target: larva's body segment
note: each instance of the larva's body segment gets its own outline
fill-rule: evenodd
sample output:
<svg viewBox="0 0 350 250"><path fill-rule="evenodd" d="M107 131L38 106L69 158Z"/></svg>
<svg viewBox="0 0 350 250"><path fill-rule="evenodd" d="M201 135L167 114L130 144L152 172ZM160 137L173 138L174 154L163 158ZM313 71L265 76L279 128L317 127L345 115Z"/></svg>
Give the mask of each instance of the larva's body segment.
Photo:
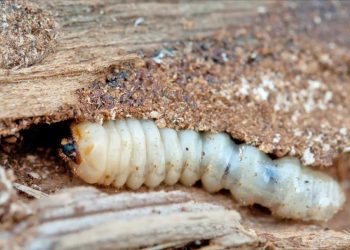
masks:
<svg viewBox="0 0 350 250"><path fill-rule="evenodd" d="M197 132L188 130L178 131L181 146L183 154L183 170L182 174L180 178L181 183L187 186L191 186L200 179L201 175L200 170L201 157L202 147L202 142L200 137Z"/></svg>
<svg viewBox="0 0 350 250"><path fill-rule="evenodd" d="M204 133L202 137L203 139L203 152L201 164L204 171L201 179L204 187L210 192L216 192L220 190L225 186L223 182L223 178L226 169L229 163L230 158L233 151L234 144L227 134L220 134Z"/></svg>
<svg viewBox="0 0 350 250"><path fill-rule="evenodd" d="M231 190L236 199L237 199L243 204L247 205L251 204L256 203L262 204L268 207L271 207L269 203L272 199L264 199L265 197L269 197L269 195L274 194L274 189L279 187L277 180L273 176L277 174L277 170L270 171L273 174L269 174L270 167L273 164L271 159L270 159L263 153L254 147L242 144L239 149L239 167L241 171L240 179L236 189L235 190Z"/></svg>
<svg viewBox="0 0 350 250"><path fill-rule="evenodd" d="M166 128L158 129L153 121L145 120L126 119L126 120L111 121L101 125L86 122L73 125L72 131L80 161L73 162L73 169L78 176L89 183L93 183L120 187L126 184L129 188L138 189L143 183L149 187L156 187L162 182L172 185L179 181L185 185L189 186L200 180L208 191L215 192L223 188L229 189L236 200L245 205L260 204L270 209L275 216L306 220L326 220L330 218L340 209L344 202L344 195L338 183L330 177L324 174L300 165L299 159L289 157L273 160L256 148L245 144L236 145L226 133L200 133L188 130L180 131Z"/></svg>
<svg viewBox="0 0 350 250"><path fill-rule="evenodd" d="M166 170L166 174L164 182L168 185L173 185L178 182L181 176L182 168L184 163L182 150L180 142L178 137L178 133L172 129L165 128L160 130L161 137L163 142L167 142L164 144L165 164Z"/></svg>
<svg viewBox="0 0 350 250"><path fill-rule="evenodd" d="M98 184L109 185L113 182L118 170L119 163L120 155L122 151L121 140L121 138L115 127L115 126L114 122L110 121L106 123L103 126L106 131L108 135L108 149L107 154L106 169L104 174L100 180Z"/></svg>
<svg viewBox="0 0 350 250"><path fill-rule="evenodd" d="M130 160L132 152L132 137L126 122L125 120L119 120L115 122L115 127L117 132L119 133L121 142L121 147L122 151L120 153L119 162L118 166L114 166L117 168L117 172L114 178L114 186L119 187L123 187L126 182L130 172Z"/></svg>
<svg viewBox="0 0 350 250"><path fill-rule="evenodd" d="M293 206L288 205L292 203L295 203L296 199L300 199L300 194L298 194L294 197L293 197L296 192L295 187L299 187L299 181L301 174L301 170L299 161L296 158L286 157L281 159L275 160L273 162L276 168L276 172L278 176L278 181L279 185L277 185L278 189L275 189L273 194L271 194L271 198L270 200L274 201L278 199L282 201L281 204L275 203L270 202L270 206L273 206L277 214L281 214L281 216L286 217L289 213L294 213L298 210L294 210ZM305 216L299 216L302 217L307 217ZM304 206L306 204L303 202Z"/></svg>
<svg viewBox="0 0 350 250"><path fill-rule="evenodd" d="M148 171L146 176L145 183L148 187L155 187L159 185L165 178L165 165L164 146L160 135L159 130L153 122L149 120L145 120L141 122L145 135L146 140L147 162L147 167Z"/></svg>
<svg viewBox="0 0 350 250"><path fill-rule="evenodd" d="M133 189L138 189L142 185L144 181L144 177L146 173L147 156L146 145L146 138L141 125L139 121L134 119L129 119L126 121L130 131L133 131L132 142L132 149L133 149L130 161L131 170L129 178L127 180L127 186Z"/></svg>
<svg viewBox="0 0 350 250"><path fill-rule="evenodd" d="M239 164L240 160L239 153L239 147L235 144L233 144L233 145L229 161L225 169L225 174L223 178L223 185L225 189L230 189L232 194L233 193L233 189L239 185L240 185L241 173L241 169Z"/></svg>

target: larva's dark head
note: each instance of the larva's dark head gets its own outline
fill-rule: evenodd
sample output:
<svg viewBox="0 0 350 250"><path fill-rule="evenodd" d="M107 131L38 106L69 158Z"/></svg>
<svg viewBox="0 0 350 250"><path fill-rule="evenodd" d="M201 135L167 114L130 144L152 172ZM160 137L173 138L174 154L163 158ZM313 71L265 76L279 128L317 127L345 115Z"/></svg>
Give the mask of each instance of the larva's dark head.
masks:
<svg viewBox="0 0 350 250"><path fill-rule="evenodd" d="M104 177L106 166L108 147L108 136L104 128L101 124L88 122L82 122L80 123L73 123L71 126L71 138L63 139L61 143L61 155L69 164L73 173L85 181L92 184L97 183Z"/></svg>
<svg viewBox="0 0 350 250"><path fill-rule="evenodd" d="M77 146L73 138L63 138L61 141L61 146L59 152L62 158L68 161L72 161L77 164L81 163L80 162L80 156L77 150Z"/></svg>

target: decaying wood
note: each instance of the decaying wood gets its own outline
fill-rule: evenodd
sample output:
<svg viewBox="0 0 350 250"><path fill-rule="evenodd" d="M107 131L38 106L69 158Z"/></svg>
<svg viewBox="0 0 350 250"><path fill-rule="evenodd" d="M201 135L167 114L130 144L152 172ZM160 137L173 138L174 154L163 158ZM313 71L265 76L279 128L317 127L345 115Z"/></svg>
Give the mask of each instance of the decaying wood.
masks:
<svg viewBox="0 0 350 250"><path fill-rule="evenodd" d="M291 249L344 249L350 247L350 233L328 229L317 226L294 223L287 224L279 222L271 223L261 220L252 220L244 215L242 220L238 212L221 204L208 203L202 198L196 199L191 192L183 191L157 191L142 193L127 193L108 194L91 187L77 187L62 191L47 198L33 201L28 210L27 216L0 231L0 246L4 248L50 249L132 249L141 247L148 249L165 249L171 247L181 247L195 241L204 249L208 250L230 248L273 247Z"/></svg>
<svg viewBox="0 0 350 250"><path fill-rule="evenodd" d="M170 2L128 1L58 0L52 1L34 0L44 10L51 13L60 28L54 53L49 54L40 62L28 68L0 69L0 135L11 134L34 123L60 121L71 118L96 120L126 117L147 118L156 119L161 126L228 132L233 138L258 146L263 151L280 157L288 154L301 158L304 164L316 166L330 166L335 158L349 146L350 120L349 115L350 99L347 94L350 90L348 68L350 60L349 43L347 38L350 3L319 1L315 4L310 2L266 1L184 1Z"/></svg>
<svg viewBox="0 0 350 250"><path fill-rule="evenodd" d="M12 186L11 182L7 176L6 173L5 169L1 166L0 167L0 218L5 214L6 214L9 209L10 203L11 205L11 200L14 192Z"/></svg>
<svg viewBox="0 0 350 250"><path fill-rule="evenodd" d="M266 245L274 246L274 247L282 249L348 249L350 246L350 232L338 232L331 230L321 230L318 228L314 228L310 227L306 230L302 230L298 231L294 229L286 232L280 231L279 232L275 231L273 234L265 233L260 234L259 236L265 238L267 241Z"/></svg>
<svg viewBox="0 0 350 250"><path fill-rule="evenodd" d="M16 193L14 189L12 184L13 178L11 171L7 171L0 165L0 221L2 226L1 230L7 229L8 224L25 218L31 214L32 212L31 208L22 202L17 199Z"/></svg>
<svg viewBox="0 0 350 250"><path fill-rule="evenodd" d="M32 197L39 199L48 197L48 195L43 192L34 189L30 187L17 183L13 183L13 185L16 189L21 191Z"/></svg>
<svg viewBox="0 0 350 250"><path fill-rule="evenodd" d="M183 192L177 191L167 192L127 193L108 195L88 187L82 187L67 190L46 199L37 200L32 204L34 215L14 226L11 231L0 233L2 247L14 246L29 249L131 249L142 247L151 247L156 245L158 249L174 246L184 245L197 240L215 240L214 246L224 248L256 244L258 239L254 231L245 229L240 223L240 215L232 210L228 210L221 206L208 203L196 203L190 200L190 196Z"/></svg>
<svg viewBox="0 0 350 250"><path fill-rule="evenodd" d="M73 1L61 0L46 2L48 1L34 0L42 8L51 11L61 27L54 54L52 54L41 63L28 68L13 70L0 69L0 98L1 102L0 121L49 115L53 114L66 105L75 105L77 101L74 91L87 85L104 74L110 66L119 64L123 61L135 59L138 55L127 51L135 51L158 47L163 43L174 42L199 35L207 35L231 25L244 23L249 21L249 16L256 13L256 8L262 4L258 1L252 2L239 1L233 4L228 1L215 1L180 3L135 2L109 1ZM145 19L144 23L136 26L135 21L141 17Z"/></svg>
<svg viewBox="0 0 350 250"><path fill-rule="evenodd" d="M54 19L45 11L27 0L5 0L0 3L1 28L0 31L0 68L10 68L33 65L43 59L47 53L51 52L55 42L54 43L56 32Z"/></svg>

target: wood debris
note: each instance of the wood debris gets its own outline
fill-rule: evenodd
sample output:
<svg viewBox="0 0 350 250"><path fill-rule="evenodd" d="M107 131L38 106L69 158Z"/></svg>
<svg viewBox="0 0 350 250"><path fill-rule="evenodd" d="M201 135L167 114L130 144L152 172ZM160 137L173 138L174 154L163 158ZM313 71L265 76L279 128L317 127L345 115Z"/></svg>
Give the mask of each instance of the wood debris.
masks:
<svg viewBox="0 0 350 250"><path fill-rule="evenodd" d="M256 244L258 239L253 230L245 229L240 223L241 217L235 210L228 210L221 206L203 202L199 203L191 201L189 195L181 191L137 193L125 193L110 195L103 193L92 187L79 187L60 192L45 199L37 200L31 204L35 212L31 217L14 226L10 231L0 233L6 237L0 243L3 247L11 244L28 249L133 249L156 246L160 249L178 245L184 245L197 240L206 240L213 241L213 245L225 248Z"/></svg>
<svg viewBox="0 0 350 250"><path fill-rule="evenodd" d="M104 119L133 117L138 118L151 118L151 112L157 112L159 116L157 123L167 127L228 132L233 138L259 147L263 151L278 156L291 155L299 157L304 164L316 166L330 166L335 158L349 146L349 83L348 65L350 61L348 27L350 3L344 1L340 2L317 1L315 5L308 1L294 4L282 1L221 1L160 3L154 2L132 3L88 1L75 2L64 0L56 0L50 4L42 0L34 0L42 8L51 12L61 27L61 35L57 40L57 51L31 67L0 71L0 134L12 134L35 123L50 123L70 119L87 119L100 121ZM134 27L134 20L141 16L148 22ZM185 30L182 23L184 19L191 23ZM112 74L117 79L110 81L106 78ZM166 13L159 23L159 13Z"/></svg>
<svg viewBox="0 0 350 250"><path fill-rule="evenodd" d="M38 190L32 188L28 186L17 183L13 183L13 186L20 191L25 193L30 196L35 198L40 199L48 197L49 196L45 193Z"/></svg>

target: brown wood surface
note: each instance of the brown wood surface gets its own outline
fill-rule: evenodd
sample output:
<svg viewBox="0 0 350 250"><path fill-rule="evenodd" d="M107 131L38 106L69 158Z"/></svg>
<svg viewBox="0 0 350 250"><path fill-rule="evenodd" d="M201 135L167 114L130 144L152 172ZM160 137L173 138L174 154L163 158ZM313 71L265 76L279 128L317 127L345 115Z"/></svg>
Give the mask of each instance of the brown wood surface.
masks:
<svg viewBox="0 0 350 250"><path fill-rule="evenodd" d="M60 27L55 52L47 56L42 62L27 68L9 70L0 68L0 134L8 132L5 125L1 126L1 121L53 115L63 107L77 105L78 101L74 91L87 86L93 81L105 74L108 68L121 62L137 58L137 51L160 47L164 43L173 43L198 36L208 35L229 26L240 25L249 22L250 16L257 15L257 6L270 6L274 2L246 1L168 1L164 2L160 1L94 1L90 0L76 1L62 0L48 1L34 0L41 8L51 11ZM134 23L139 18L143 18L144 22L135 27Z"/></svg>
<svg viewBox="0 0 350 250"><path fill-rule="evenodd" d="M295 156L301 159L303 164L315 166L331 166L335 158L348 149L350 142L350 110L348 65L350 61L350 42L347 35L350 28L346 24L350 19L348 2L316 1L297 2L289 1L99 1L86 0L76 1L58 0L52 1L34 0L36 4L46 12L50 12L58 25L58 37L52 53L47 52L44 59L29 67L15 67L11 69L0 69L0 135L12 134L35 123L52 123L72 118L96 120L131 117L157 119L159 125L179 129L211 130L229 133L235 139L258 146L262 151L281 157L286 155ZM107 79L110 74L118 76L128 73L124 83L114 87ZM164 58L154 57L163 53Z"/></svg>

